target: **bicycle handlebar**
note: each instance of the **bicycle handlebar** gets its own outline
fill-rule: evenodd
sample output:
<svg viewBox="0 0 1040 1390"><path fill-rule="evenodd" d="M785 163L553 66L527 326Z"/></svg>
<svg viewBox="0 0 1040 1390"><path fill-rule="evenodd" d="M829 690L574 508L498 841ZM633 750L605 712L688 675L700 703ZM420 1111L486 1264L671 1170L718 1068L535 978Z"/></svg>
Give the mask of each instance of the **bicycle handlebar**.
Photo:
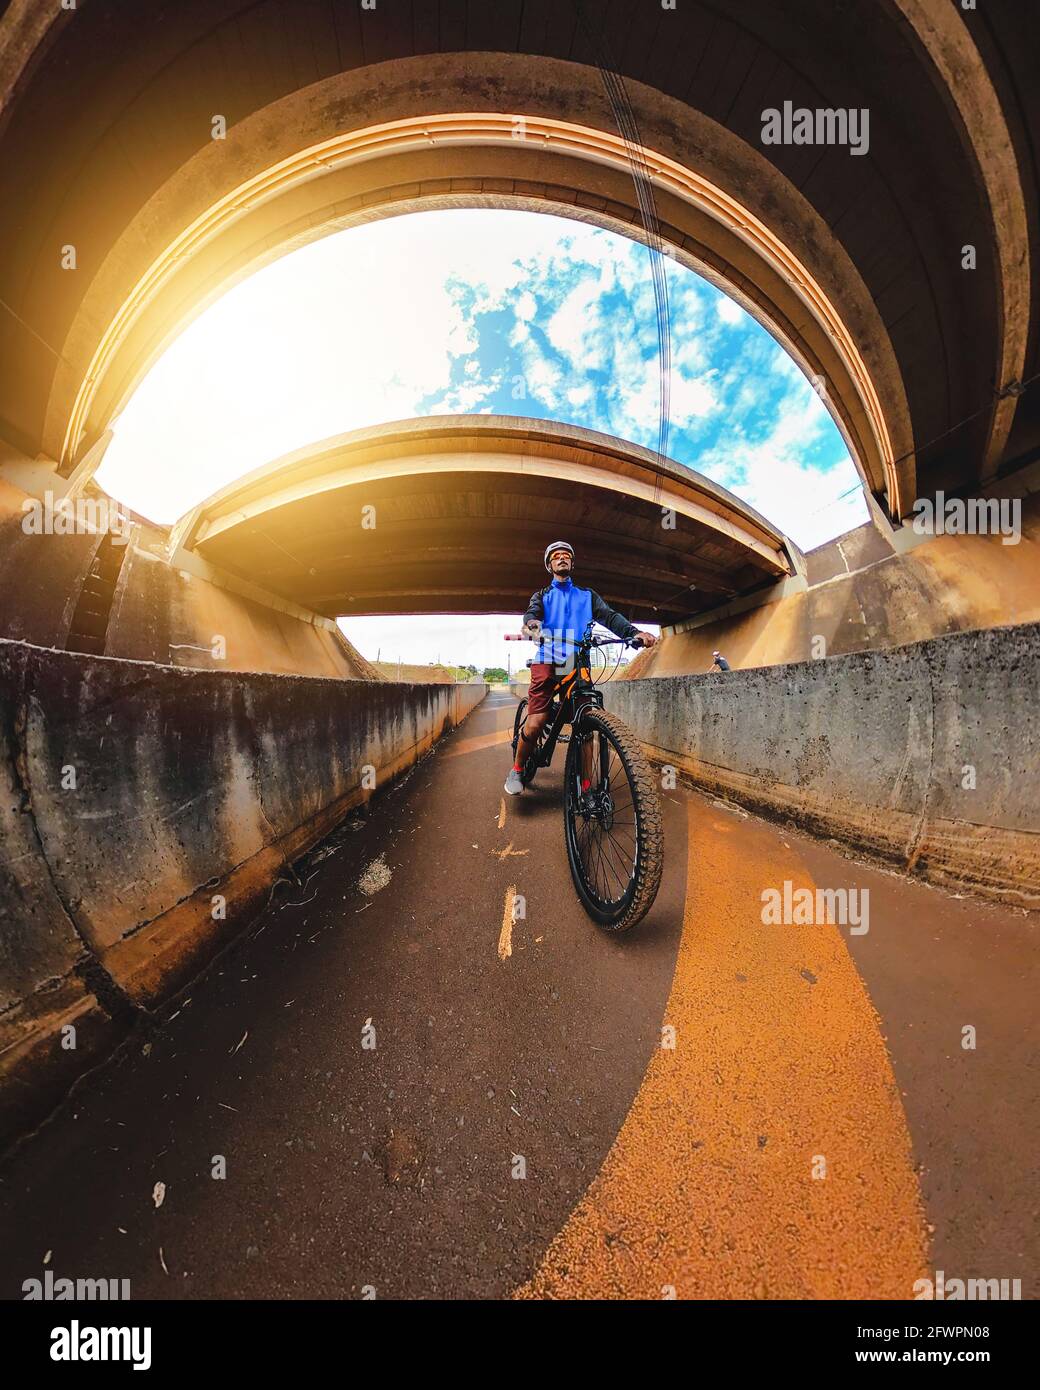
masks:
<svg viewBox="0 0 1040 1390"><path fill-rule="evenodd" d="M538 643L547 642L550 646L557 642L564 643L569 643L578 647L585 645L592 647L600 647L620 643L633 647L643 645L632 639L614 637L610 638L593 636L579 640L557 635L547 630L537 636L532 637L527 634L505 634L503 640L512 641L528 641Z"/></svg>

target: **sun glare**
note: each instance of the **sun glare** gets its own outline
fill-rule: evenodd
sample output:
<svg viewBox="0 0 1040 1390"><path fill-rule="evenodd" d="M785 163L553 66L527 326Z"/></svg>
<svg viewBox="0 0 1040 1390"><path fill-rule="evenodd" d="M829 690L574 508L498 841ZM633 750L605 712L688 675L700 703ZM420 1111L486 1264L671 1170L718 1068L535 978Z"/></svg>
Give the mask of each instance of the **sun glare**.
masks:
<svg viewBox="0 0 1040 1390"><path fill-rule="evenodd" d="M146 375L118 419L97 482L115 497L154 521L167 524L232 480L290 451L352 429L415 416L476 411L557 419L656 447L659 408L659 366L653 286L646 248L617 234L543 213L477 209L415 213L342 231L291 253L229 290L185 328ZM672 355L670 454L733 490L807 548L862 522L866 514L854 466L829 415L797 367L763 328L700 276L668 262Z"/></svg>

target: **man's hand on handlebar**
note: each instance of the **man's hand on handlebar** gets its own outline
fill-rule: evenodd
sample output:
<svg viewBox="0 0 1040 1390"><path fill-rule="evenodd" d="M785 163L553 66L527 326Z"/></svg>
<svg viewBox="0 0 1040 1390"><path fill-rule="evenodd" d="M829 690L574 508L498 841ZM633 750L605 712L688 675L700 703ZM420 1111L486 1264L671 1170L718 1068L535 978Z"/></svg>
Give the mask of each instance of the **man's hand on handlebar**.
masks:
<svg viewBox="0 0 1040 1390"><path fill-rule="evenodd" d="M631 640L633 646L637 645L646 648L653 647L658 639L654 634L640 631Z"/></svg>
<svg viewBox="0 0 1040 1390"><path fill-rule="evenodd" d="M531 619L523 624L522 630L525 635L533 640L538 638L541 634L541 622L536 619Z"/></svg>

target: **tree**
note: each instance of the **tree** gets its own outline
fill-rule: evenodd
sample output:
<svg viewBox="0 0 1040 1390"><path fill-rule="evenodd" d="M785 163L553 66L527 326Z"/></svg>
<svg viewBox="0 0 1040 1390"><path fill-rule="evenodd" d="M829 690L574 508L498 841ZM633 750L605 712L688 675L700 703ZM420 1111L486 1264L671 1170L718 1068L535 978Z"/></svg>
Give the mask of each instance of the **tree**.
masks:
<svg viewBox="0 0 1040 1390"><path fill-rule="evenodd" d="M505 669L501 668L486 668L482 674L485 681L489 683L505 683L508 679L508 675Z"/></svg>

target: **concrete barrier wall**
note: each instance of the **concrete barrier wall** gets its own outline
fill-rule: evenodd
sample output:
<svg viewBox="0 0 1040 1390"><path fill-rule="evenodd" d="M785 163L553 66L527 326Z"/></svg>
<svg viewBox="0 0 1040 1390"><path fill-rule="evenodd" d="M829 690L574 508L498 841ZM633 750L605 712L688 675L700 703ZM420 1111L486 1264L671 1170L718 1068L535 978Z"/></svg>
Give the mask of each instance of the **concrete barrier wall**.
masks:
<svg viewBox="0 0 1040 1390"><path fill-rule="evenodd" d="M161 528L135 523L129 543L119 552L119 572L106 625L100 628L105 655L195 668L379 680L380 674L356 650L335 625L196 561L201 573L189 573L166 563L167 533ZM34 496L0 476L0 637L65 649L77 604L103 540L102 532L38 533L25 531L26 506L34 502ZM222 638L224 655L215 660L211 653L215 636Z"/></svg>
<svg viewBox="0 0 1040 1390"><path fill-rule="evenodd" d="M1040 623L953 635L882 651L713 675L655 678L615 683L605 688L605 703L632 727L655 760L673 764L699 786L932 881L1030 907L1040 907L1040 803L1035 788L1040 756Z"/></svg>
<svg viewBox="0 0 1040 1390"><path fill-rule="evenodd" d="M863 547L871 527L839 538L807 556L810 588L786 594L787 584L758 598L739 600L713 620L709 617L686 630L667 633L656 647L635 657L627 671L627 677L663 677L708 671L715 647L736 667L770 666L807 660L824 652L830 656L887 648L969 630L1040 621L1040 493L1022 499L1022 535L1017 544L1005 544L999 535L943 535L924 540L913 549L877 558L878 547ZM827 572L837 564L835 555L851 570Z"/></svg>
<svg viewBox="0 0 1040 1390"><path fill-rule="evenodd" d="M34 642L43 645L64 647L79 593L102 539L100 534L39 535L26 533L24 504L32 499L25 492L0 478L0 637Z"/></svg>
<svg viewBox="0 0 1040 1390"><path fill-rule="evenodd" d="M106 637L105 655L210 670L247 671L378 680L380 676L371 663L366 662L335 625L322 620L312 622L169 565L163 555L165 538L138 527L121 568ZM211 654L215 637L222 637L224 654L215 660Z"/></svg>
<svg viewBox="0 0 1040 1390"><path fill-rule="evenodd" d="M486 696L484 683L446 686L211 672L68 654L0 640L0 832L0 1136L22 1130L45 1115L66 1086L111 1048L136 1014L169 998L262 907L281 868L298 858L351 808L380 789L415 761Z"/></svg>

